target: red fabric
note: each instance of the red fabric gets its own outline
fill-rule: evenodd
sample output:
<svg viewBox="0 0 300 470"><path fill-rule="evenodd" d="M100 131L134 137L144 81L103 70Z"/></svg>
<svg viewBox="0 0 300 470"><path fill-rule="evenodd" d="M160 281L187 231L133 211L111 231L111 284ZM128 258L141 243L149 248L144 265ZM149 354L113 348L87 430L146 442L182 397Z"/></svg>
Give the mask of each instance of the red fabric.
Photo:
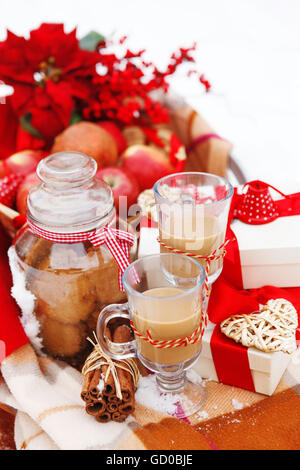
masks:
<svg viewBox="0 0 300 470"><path fill-rule="evenodd" d="M16 196L19 187L24 178L24 175L18 174L12 174L10 175L0 179L0 203L6 206L11 207L13 206ZM5 161L4 159L3 162Z"/></svg>
<svg viewBox="0 0 300 470"><path fill-rule="evenodd" d="M243 388L248 390L255 391L252 375L249 364L248 353L248 349L228 338L223 334L218 326L216 326L211 339L211 346L212 356L217 374L219 382Z"/></svg>
<svg viewBox="0 0 300 470"><path fill-rule="evenodd" d="M10 242L4 233L4 229L0 225L0 299L1 303L0 314L0 362L18 348L29 342L18 317L20 311L17 305L11 295L10 292L12 284L12 279L7 257L7 252Z"/></svg>
<svg viewBox="0 0 300 470"><path fill-rule="evenodd" d="M264 286L258 289L243 290L241 267L238 243L232 230L229 226L225 237L231 240L226 249L227 253L224 259L223 271L218 280L214 283L209 303L208 314L211 321L216 324L211 340L211 351L219 381L226 384L238 386L250 390L255 391L248 359L248 349L228 338L222 333L219 326L220 322L232 315L241 314L248 314L259 310L259 304L265 304L269 299L284 298L290 301L296 308L300 321L300 287L288 288L280 288L272 286ZM300 214L300 192L289 196L277 202L279 208L280 216L295 215ZM235 190L230 211L229 222L231 221L238 198ZM296 338L300 342L300 328L298 328Z"/></svg>
<svg viewBox="0 0 300 470"><path fill-rule="evenodd" d="M165 150L165 152L169 154L170 162L173 167L173 170L175 173L183 171L185 166L186 161L186 157L184 158L179 158L180 150L184 148L182 143L174 133L171 134L169 142L166 142L160 138L159 131L160 130L147 127L139 127L144 133L147 139L152 142L159 147Z"/></svg>
<svg viewBox="0 0 300 470"><path fill-rule="evenodd" d="M16 136L19 123L17 115L15 113L11 104L11 100L10 96L5 98L5 103L0 102L0 140L1 144L0 149L0 160L8 157L15 152L16 148Z"/></svg>
<svg viewBox="0 0 300 470"><path fill-rule="evenodd" d="M279 212L279 216L283 216L300 215L300 191L299 193L295 193L288 196L282 199L276 201L277 208Z"/></svg>
<svg viewBox="0 0 300 470"><path fill-rule="evenodd" d="M190 153L195 147L212 138L223 140L219 135L213 133L209 133L200 136L193 140L191 143L187 148L187 152Z"/></svg>
<svg viewBox="0 0 300 470"><path fill-rule="evenodd" d="M186 161L186 157L183 159L179 158L181 148L182 149L183 149L183 145L175 134L171 134L170 145L170 161L174 168L174 172L182 172L184 169Z"/></svg>
<svg viewBox="0 0 300 470"><path fill-rule="evenodd" d="M15 227L17 229L21 228L26 222L26 216L22 215L24 214L20 214L13 218L11 222L14 228Z"/></svg>

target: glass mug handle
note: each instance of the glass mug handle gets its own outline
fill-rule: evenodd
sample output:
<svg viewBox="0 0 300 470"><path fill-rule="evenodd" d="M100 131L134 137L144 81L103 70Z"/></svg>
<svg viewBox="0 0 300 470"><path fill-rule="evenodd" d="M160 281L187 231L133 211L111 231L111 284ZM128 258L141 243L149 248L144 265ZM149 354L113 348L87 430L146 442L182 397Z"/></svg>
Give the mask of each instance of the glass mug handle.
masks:
<svg viewBox="0 0 300 470"><path fill-rule="evenodd" d="M104 308L100 313L98 317L97 325L96 330L98 341L104 352L114 359L119 360L124 359L131 358L136 356L136 344L135 340L130 341L125 343L115 343L108 338L105 334L106 328L110 320L117 318L123 318L129 321L130 317L128 302L124 304L112 304Z"/></svg>

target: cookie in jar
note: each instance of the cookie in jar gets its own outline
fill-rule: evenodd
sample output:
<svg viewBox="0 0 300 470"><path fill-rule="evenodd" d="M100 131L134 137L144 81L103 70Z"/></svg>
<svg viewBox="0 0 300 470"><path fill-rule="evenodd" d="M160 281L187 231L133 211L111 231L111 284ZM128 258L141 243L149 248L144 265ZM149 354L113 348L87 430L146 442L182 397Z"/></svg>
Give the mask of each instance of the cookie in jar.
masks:
<svg viewBox="0 0 300 470"><path fill-rule="evenodd" d="M71 364L79 366L87 353L89 345L87 338L95 328L97 317L104 305L125 300L125 295L122 284L122 273L135 257L136 243L133 231L127 223L116 217L111 188L103 181L96 178L97 164L92 158L78 152L62 152L51 155L40 162L36 171L42 183L31 189L27 202L27 224L17 235L15 242L9 253L10 261L14 282L13 293L21 308L22 314L21 320L27 334L36 348L45 353L65 360Z"/></svg>

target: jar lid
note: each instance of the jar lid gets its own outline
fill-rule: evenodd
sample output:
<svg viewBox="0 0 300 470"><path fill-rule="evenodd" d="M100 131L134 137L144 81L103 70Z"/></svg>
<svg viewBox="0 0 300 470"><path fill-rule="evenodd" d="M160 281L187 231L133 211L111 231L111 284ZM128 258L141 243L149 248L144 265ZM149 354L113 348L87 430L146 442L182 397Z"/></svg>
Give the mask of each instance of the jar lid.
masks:
<svg viewBox="0 0 300 470"><path fill-rule="evenodd" d="M42 182L31 189L28 196L27 203L28 216L36 224L52 228L52 231L66 232L74 232L94 229L104 218L111 218L114 212L112 192L110 186L100 179L95 178L97 167L96 161L87 155L77 152L61 152L51 155L40 161L37 168L37 174Z"/></svg>

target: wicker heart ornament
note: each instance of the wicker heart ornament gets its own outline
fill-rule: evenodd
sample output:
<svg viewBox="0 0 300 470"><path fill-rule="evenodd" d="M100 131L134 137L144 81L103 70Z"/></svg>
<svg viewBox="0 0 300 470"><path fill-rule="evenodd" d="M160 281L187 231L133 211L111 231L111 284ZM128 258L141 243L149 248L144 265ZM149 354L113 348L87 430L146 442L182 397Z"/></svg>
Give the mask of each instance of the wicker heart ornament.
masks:
<svg viewBox="0 0 300 470"><path fill-rule="evenodd" d="M220 326L222 331L227 337L231 338L245 346L250 347L255 347L265 352L271 352L280 351L288 353L292 353L297 349L296 340L296 329L298 325L298 317L297 312L293 305L285 299L272 299L267 302L267 304L260 307L260 312L253 313L248 315L238 315L232 316L223 321Z"/></svg>

